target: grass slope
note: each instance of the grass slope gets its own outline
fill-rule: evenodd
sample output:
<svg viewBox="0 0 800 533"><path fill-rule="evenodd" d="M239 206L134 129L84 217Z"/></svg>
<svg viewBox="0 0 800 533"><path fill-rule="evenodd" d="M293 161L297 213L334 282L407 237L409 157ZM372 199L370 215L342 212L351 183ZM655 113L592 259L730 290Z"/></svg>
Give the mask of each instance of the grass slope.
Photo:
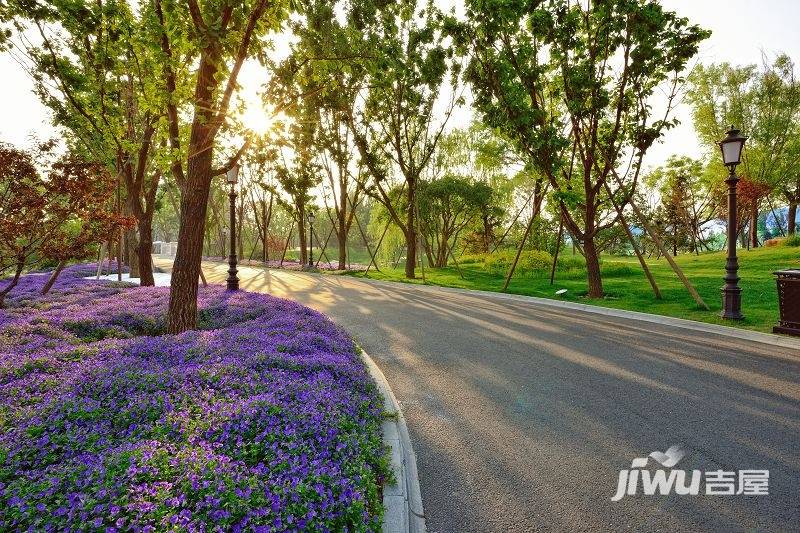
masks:
<svg viewBox="0 0 800 533"><path fill-rule="evenodd" d="M739 323L720 319L722 278L724 274L725 252L678 256L676 260L711 309L707 311L699 307L690 296L664 259L648 261L662 294L663 300L656 300L636 257L615 257L607 256L603 258L603 280L606 297L600 301L586 298L585 270L581 269L557 271L554 286L549 284L549 272L524 274L513 279L507 292L517 294L558 299L739 327L761 331L771 331L779 316L776 286L773 271L786 268L800 268L800 247L779 246L738 251L739 258L744 320ZM499 292L503 284L504 275L489 273L479 264L469 263L460 266L465 278L461 278L455 266L425 270L427 284ZM421 284L421 270L417 271L418 280L406 280L402 269L384 269L380 272L369 271L368 278ZM565 296L555 297L555 291L562 288L569 289ZM351 274L362 278L364 273Z"/></svg>

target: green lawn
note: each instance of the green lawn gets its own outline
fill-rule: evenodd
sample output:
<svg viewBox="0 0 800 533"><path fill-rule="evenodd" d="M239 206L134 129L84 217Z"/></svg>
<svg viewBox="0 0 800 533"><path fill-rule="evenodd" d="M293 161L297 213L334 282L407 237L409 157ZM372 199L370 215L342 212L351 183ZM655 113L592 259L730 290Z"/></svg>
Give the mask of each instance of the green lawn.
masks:
<svg viewBox="0 0 800 533"><path fill-rule="evenodd" d="M554 285L549 285L549 273L529 274L513 278L507 292L517 294L573 301L607 307L625 309L769 332L778 319L777 291L773 271L785 268L800 268L800 247L780 246L739 251L740 271L744 320L736 322L722 320L719 316L721 305L720 289L724 272L725 254L721 252L696 255L677 256L677 261L712 310L706 311L697 305L674 274L665 260L648 260L664 299L656 299L635 257L615 257L607 256L603 258L603 280L606 297L600 301L586 298L585 272L581 269L557 272ZM466 279L462 279L454 266L440 269L425 269L427 284L499 292L503 283L503 275L485 272L481 264L465 264L460 267ZM402 269L384 269L380 272L369 271L368 278L422 284L421 271L417 270L417 280L406 280ZM562 288L569 289L565 296L557 297L555 291ZM363 278L363 272L347 274Z"/></svg>

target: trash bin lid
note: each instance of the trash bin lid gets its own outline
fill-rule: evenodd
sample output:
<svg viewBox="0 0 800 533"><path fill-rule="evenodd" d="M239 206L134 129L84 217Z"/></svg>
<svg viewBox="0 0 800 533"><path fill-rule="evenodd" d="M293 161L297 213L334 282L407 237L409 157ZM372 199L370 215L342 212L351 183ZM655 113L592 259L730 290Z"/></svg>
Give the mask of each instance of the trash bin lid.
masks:
<svg viewBox="0 0 800 533"><path fill-rule="evenodd" d="M800 269L795 268L782 269L784 270L775 271L773 274L778 276L795 277L800 277Z"/></svg>

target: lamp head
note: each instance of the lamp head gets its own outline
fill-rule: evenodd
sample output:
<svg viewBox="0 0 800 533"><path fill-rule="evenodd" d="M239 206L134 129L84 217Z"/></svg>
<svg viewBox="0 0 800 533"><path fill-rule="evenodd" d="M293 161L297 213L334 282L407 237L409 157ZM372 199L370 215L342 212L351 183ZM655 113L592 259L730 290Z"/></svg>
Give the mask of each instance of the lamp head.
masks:
<svg viewBox="0 0 800 533"><path fill-rule="evenodd" d="M719 142L722 153L724 164L729 167L738 165L740 163L743 147L747 137L740 135L740 131L732 126L730 128L726 133L726 137Z"/></svg>
<svg viewBox="0 0 800 533"><path fill-rule="evenodd" d="M238 182L239 164L234 164L226 173L226 182L230 185L236 185Z"/></svg>

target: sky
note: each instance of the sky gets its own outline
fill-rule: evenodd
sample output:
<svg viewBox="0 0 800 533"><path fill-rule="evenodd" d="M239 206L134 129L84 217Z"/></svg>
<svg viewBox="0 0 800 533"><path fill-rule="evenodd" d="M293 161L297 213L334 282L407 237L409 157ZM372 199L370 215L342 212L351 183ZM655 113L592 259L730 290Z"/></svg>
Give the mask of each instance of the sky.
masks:
<svg viewBox="0 0 800 533"><path fill-rule="evenodd" d="M800 18L800 0L661 0L665 7L689 18L692 22L712 31L712 36L702 44L697 61L705 64L727 62L737 65L761 64L763 52L771 56L780 51L787 53L800 66L800 33L796 27ZM27 146L27 135L36 132L43 138L54 132L48 121L48 113L32 92L32 82L8 52L0 53L0 79L2 83L0 103L0 141ZM702 153L692 126L690 109L683 103L675 112L682 125L668 132L661 142L650 149L645 161L646 166L656 166L673 154L699 157ZM242 73L241 81L244 87L246 101L255 101L258 86L267 76L252 65ZM451 126L459 127L468 125L473 115L468 107L453 115ZM461 0L449 0L441 4L454 4Z"/></svg>

